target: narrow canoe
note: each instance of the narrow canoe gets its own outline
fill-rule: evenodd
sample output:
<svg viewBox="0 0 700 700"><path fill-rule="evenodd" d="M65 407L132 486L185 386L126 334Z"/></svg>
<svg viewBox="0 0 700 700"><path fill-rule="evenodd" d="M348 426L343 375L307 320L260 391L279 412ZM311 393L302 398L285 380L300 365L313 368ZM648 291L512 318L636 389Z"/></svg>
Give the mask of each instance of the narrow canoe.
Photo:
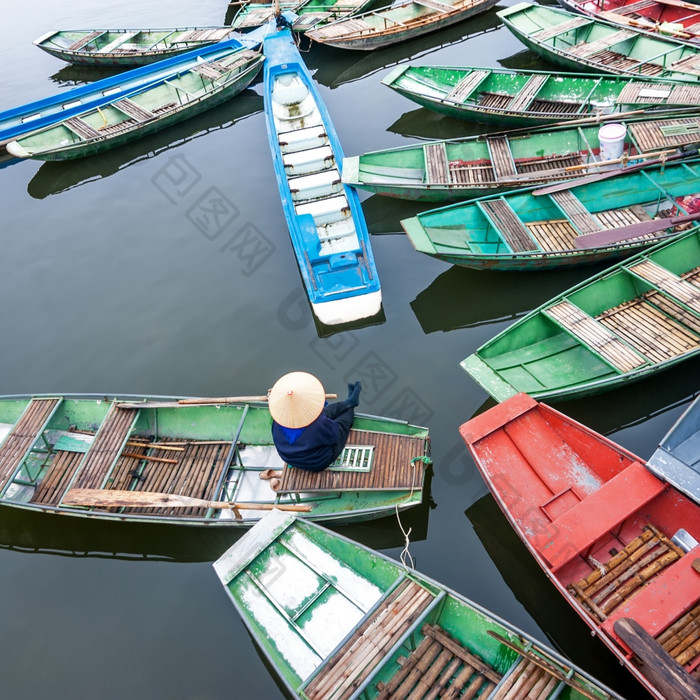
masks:
<svg viewBox="0 0 700 700"><path fill-rule="evenodd" d="M203 60L214 61L230 53L233 48L252 47L261 44L263 33L245 38L245 44L237 39L232 39L149 65L133 69L126 72L69 90L64 90L56 95L0 112L0 146L4 146L9 141L25 133L42 128L92 109L108 104L139 89L167 79L173 78L179 73L189 70Z"/></svg>
<svg viewBox="0 0 700 700"><path fill-rule="evenodd" d="M341 182L342 149L325 106L295 45L291 32L287 29L265 39L264 97L268 137L284 211L297 260L314 315L325 325L332 326L375 316L381 309L381 290L366 224L357 192Z"/></svg>
<svg viewBox="0 0 700 700"><path fill-rule="evenodd" d="M6 145L7 152L17 157L45 160L68 160L96 154L146 136L212 108L233 97L247 87L260 72L264 58L260 53L240 46L236 46L214 60L201 61L189 69L169 78L117 98L108 103L20 137Z"/></svg>
<svg viewBox="0 0 700 700"><path fill-rule="evenodd" d="M486 11L495 5L498 0L400 0L394 4L325 25L306 33L313 41L340 48L368 51L401 42L437 30L464 20Z"/></svg>
<svg viewBox="0 0 700 700"><path fill-rule="evenodd" d="M97 29L52 31L35 40L34 44L55 57L73 64L112 67L130 67L144 65L212 44L232 37L233 29L229 27L183 27L185 28L145 29Z"/></svg>
<svg viewBox="0 0 700 700"><path fill-rule="evenodd" d="M568 125L545 127L530 131L522 130L487 134L448 141L426 142L372 152L356 157L346 157L343 167L343 182L382 195L427 202L457 201L525 187L538 186L564 181L583 175L626 170L635 162L653 161L660 154L671 157L697 154L697 147L700 142L700 117L689 116L684 118L632 119L614 122L601 129L601 123L596 118L578 126Z"/></svg>
<svg viewBox="0 0 700 700"><path fill-rule="evenodd" d="M698 503L700 503L700 396L691 404L669 431L659 444L658 448L649 459L647 465L650 470Z"/></svg>
<svg viewBox="0 0 700 700"><path fill-rule="evenodd" d="M700 580L696 568L700 554L700 507L647 470L640 459L608 439L522 393L463 424L460 431L480 471L508 520L560 593L618 659L657 700L683 700L700 697L700 687L691 675L700 661L700 645L690 643L696 638L690 636L700 612Z"/></svg>
<svg viewBox="0 0 700 700"><path fill-rule="evenodd" d="M442 690L445 697L457 698L466 687L470 691L461 697L497 698L504 700L527 697L595 700L619 697L548 647L445 586L393 560L322 527L277 511L267 516L214 563L216 573L250 633L290 696L313 700L347 700L351 698L434 697Z"/></svg>
<svg viewBox="0 0 700 700"><path fill-rule="evenodd" d="M616 74L640 78L648 78L695 83L700 82L700 47L687 45L674 40L657 37L631 27L622 28L608 22L570 13L559 9L522 2L497 13L507 28L529 48L554 63L571 70L589 70L594 72Z"/></svg>
<svg viewBox="0 0 700 700"><path fill-rule="evenodd" d="M561 400L600 393L649 376L700 354L700 230L696 228L603 271L552 299L513 324L478 349L460 364L494 398L501 401L519 392L526 392L538 399Z"/></svg>
<svg viewBox="0 0 700 700"><path fill-rule="evenodd" d="M673 38L684 43L696 44L700 42L700 8L697 4L678 0L558 0L560 5L570 11L595 17L618 25L638 28L650 33Z"/></svg>
<svg viewBox="0 0 700 700"><path fill-rule="evenodd" d="M531 127L593 116L623 113L634 110L652 112L700 107L700 86L637 80L621 76L594 76L574 73L560 75L536 71L516 71L491 68L399 65L382 80L383 84L422 106L451 117L509 127Z"/></svg>
<svg viewBox="0 0 700 700"><path fill-rule="evenodd" d="M236 13L231 24L232 28L240 31L244 31L261 26L275 19L275 14L278 9L277 5L250 1L252 2L242 2L230 3L231 5L238 4L242 5ZM296 15L308 0L295 0L289 1L283 0L279 5L279 9L288 14L287 18L291 21L295 20Z"/></svg>
<svg viewBox="0 0 700 700"><path fill-rule="evenodd" d="M0 505L105 520L153 522L212 527L248 527L274 506L309 508L304 517L340 523L377 518L421 503L429 444L427 429L392 419L357 414L345 452L335 467L317 474L285 466L272 443L272 420L265 402L252 397L188 400L78 395L74 396L17 396L0 398ZM281 483L276 491L260 476L264 469L282 470ZM225 506L232 502L242 506L238 514Z"/></svg>
<svg viewBox="0 0 700 700"><path fill-rule="evenodd" d="M500 196L492 196L425 212L400 222L417 251L452 264L478 269L525 271L570 267L597 262L608 262L637 252L696 224L684 219L689 215L700 220L700 160L638 169L609 179L572 181L570 188L564 185L548 194L535 190L520 190Z"/></svg>

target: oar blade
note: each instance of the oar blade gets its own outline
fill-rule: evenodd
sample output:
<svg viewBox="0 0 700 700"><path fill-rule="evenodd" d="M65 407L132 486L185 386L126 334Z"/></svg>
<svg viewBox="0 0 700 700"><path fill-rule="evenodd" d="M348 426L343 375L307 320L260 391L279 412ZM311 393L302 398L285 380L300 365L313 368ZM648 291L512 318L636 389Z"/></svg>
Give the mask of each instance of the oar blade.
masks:
<svg viewBox="0 0 700 700"><path fill-rule="evenodd" d="M209 501L190 497L155 492L118 490L86 489L76 488L68 491L62 501L63 505L105 507L168 507L172 508L185 507L205 507L209 506Z"/></svg>

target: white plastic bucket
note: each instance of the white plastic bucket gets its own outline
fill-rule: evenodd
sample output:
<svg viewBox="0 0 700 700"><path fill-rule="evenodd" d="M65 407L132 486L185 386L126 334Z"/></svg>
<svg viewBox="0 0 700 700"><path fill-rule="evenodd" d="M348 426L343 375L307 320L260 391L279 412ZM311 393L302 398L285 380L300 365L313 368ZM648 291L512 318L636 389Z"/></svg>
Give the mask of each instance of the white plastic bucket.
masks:
<svg viewBox="0 0 700 700"><path fill-rule="evenodd" d="M625 138L626 138L627 129L625 125L621 123L611 123L601 126L598 133L600 148L600 160L605 161L618 159L623 155Z"/></svg>

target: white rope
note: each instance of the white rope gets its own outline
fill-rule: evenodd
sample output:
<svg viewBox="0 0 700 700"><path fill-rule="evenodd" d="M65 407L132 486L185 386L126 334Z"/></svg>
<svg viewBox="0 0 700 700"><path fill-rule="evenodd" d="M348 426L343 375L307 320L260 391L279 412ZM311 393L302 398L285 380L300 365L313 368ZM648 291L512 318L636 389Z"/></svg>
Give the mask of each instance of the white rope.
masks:
<svg viewBox="0 0 700 700"><path fill-rule="evenodd" d="M413 558L409 551L410 541L409 536L413 528L409 528L408 532L405 531L400 519L399 514L398 504L395 505L397 521L405 539L404 547L399 557L400 561L406 571L415 568L415 563Z"/></svg>

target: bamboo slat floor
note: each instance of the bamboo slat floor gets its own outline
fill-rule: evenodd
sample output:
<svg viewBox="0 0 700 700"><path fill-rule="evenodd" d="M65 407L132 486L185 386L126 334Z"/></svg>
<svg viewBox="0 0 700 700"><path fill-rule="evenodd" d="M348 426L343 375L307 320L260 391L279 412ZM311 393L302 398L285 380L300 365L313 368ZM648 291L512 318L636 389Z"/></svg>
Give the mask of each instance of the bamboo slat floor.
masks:
<svg viewBox="0 0 700 700"><path fill-rule="evenodd" d="M446 148L443 142L428 144L424 146L424 152L426 171L426 183L437 184L449 183L450 179L450 172L448 166Z"/></svg>
<svg viewBox="0 0 700 700"><path fill-rule="evenodd" d="M619 30L617 32L590 42L583 42L572 47L569 51L572 55L578 56L583 58L592 56L604 50L623 42L636 35L632 32L627 30Z"/></svg>
<svg viewBox="0 0 700 700"><path fill-rule="evenodd" d="M552 193L551 198L579 232L583 234L596 232L601 230L600 224L582 204L574 194L569 190L561 190L563 191Z"/></svg>
<svg viewBox="0 0 700 700"><path fill-rule="evenodd" d="M528 223L527 227L530 233L544 252L557 252L570 250L574 250L577 233L568 220L554 220Z"/></svg>
<svg viewBox="0 0 700 700"><path fill-rule="evenodd" d="M509 143L508 138L504 136L499 137L487 138L487 144L491 159L492 165L496 175L496 180L504 179L508 179L517 175L516 169Z"/></svg>
<svg viewBox="0 0 700 700"><path fill-rule="evenodd" d="M420 438L376 432L351 430L346 445L374 445L374 456L370 471L335 471L327 469L321 472L312 472L288 466L284 467L278 493L324 491L344 491L409 489L422 483L423 463L412 460L424 454L424 440Z"/></svg>
<svg viewBox="0 0 700 700"><path fill-rule="evenodd" d="M589 18L581 17L577 17L531 34L532 38L541 42L558 35L592 23Z"/></svg>
<svg viewBox="0 0 700 700"><path fill-rule="evenodd" d="M696 143L700 132L700 118L688 118L669 121L652 121L635 123L631 122L628 126L631 135L638 146L643 151L650 151L656 149L669 148Z"/></svg>
<svg viewBox="0 0 700 700"><path fill-rule="evenodd" d="M531 251L536 249L527 229L517 216L508 203L503 198L480 202L476 205L483 209L487 216L497 228L513 252L524 252Z"/></svg>
<svg viewBox="0 0 700 700"><path fill-rule="evenodd" d="M700 314L700 288L689 282L675 275L665 268L650 260L645 260L629 267L630 271L655 285L659 289Z"/></svg>
<svg viewBox="0 0 700 700"><path fill-rule="evenodd" d="M50 399L32 399L24 411L22 415L9 432L0 446L0 491L2 491L21 465L46 425L61 400L57 398Z"/></svg>
<svg viewBox="0 0 700 700"><path fill-rule="evenodd" d="M543 75L537 74L530 77L527 82L508 106L508 109L512 111L521 111L525 110L527 106L534 98L537 93L548 79L550 75Z"/></svg>

